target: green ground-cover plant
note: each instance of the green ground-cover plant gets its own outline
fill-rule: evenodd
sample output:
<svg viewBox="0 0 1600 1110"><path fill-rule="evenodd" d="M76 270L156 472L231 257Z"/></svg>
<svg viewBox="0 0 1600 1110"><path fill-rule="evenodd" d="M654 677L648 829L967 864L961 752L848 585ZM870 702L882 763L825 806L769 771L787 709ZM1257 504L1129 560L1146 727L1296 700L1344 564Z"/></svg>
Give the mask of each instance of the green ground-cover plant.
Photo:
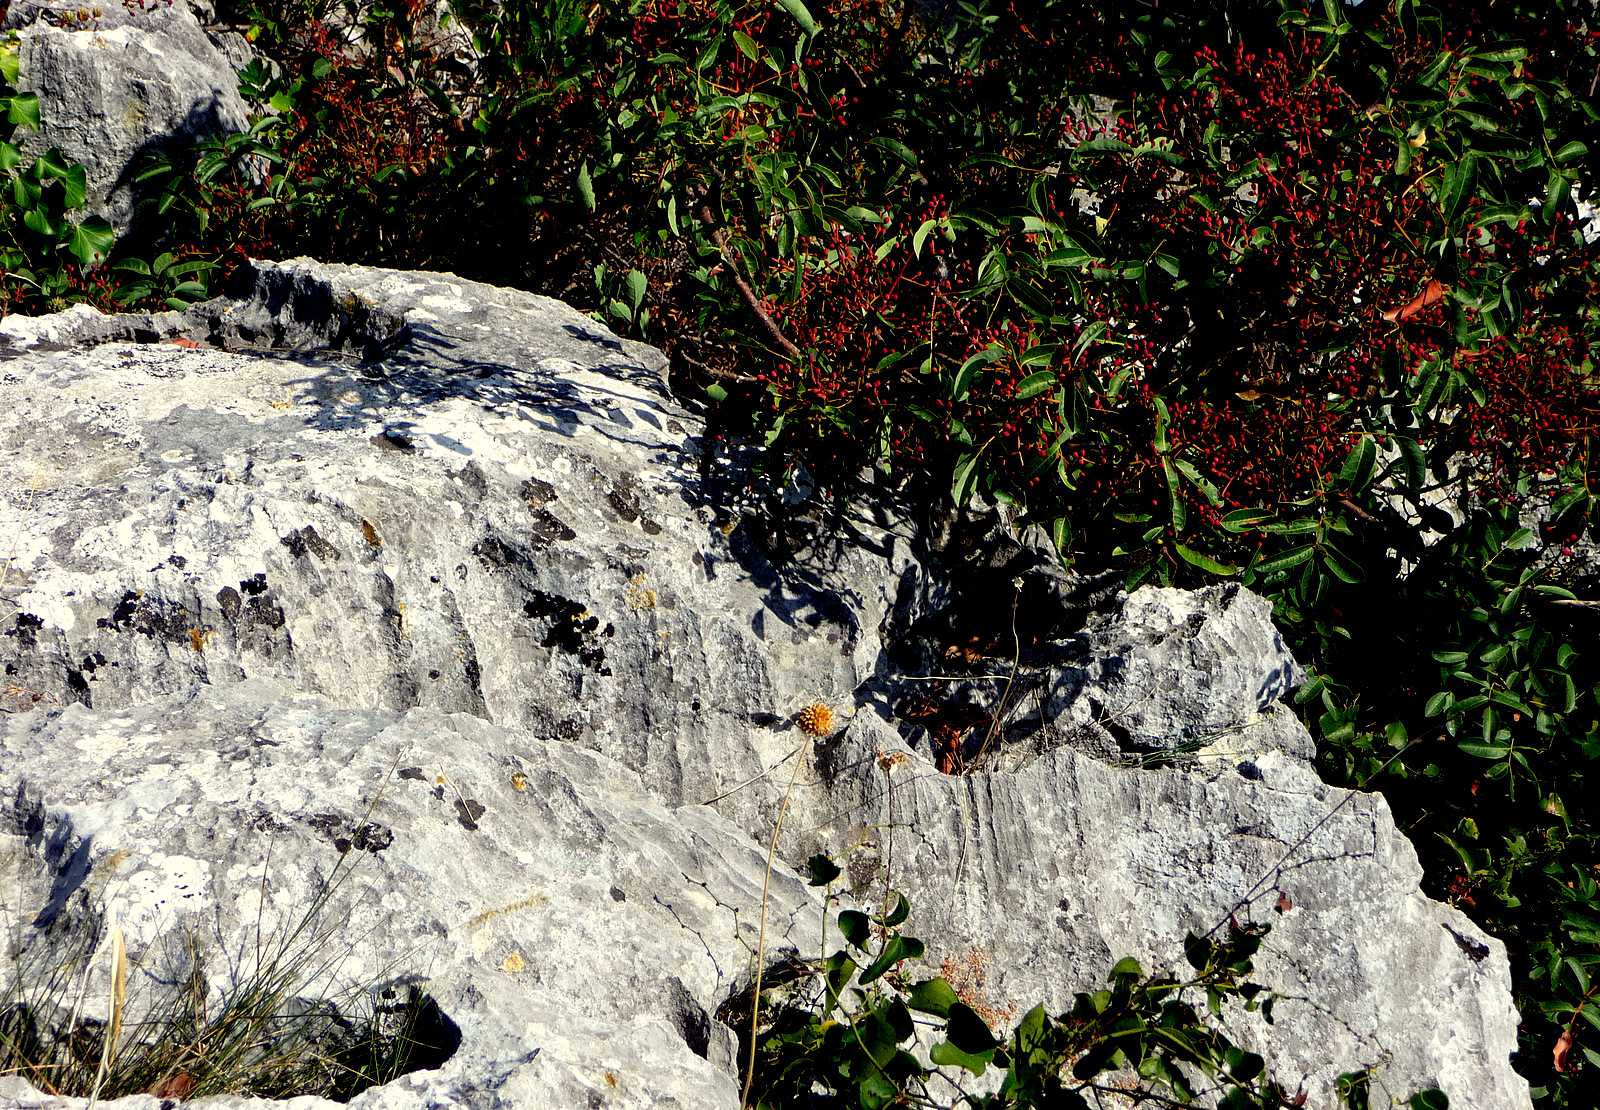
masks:
<svg viewBox="0 0 1600 1110"><path fill-rule="evenodd" d="M116 234L106 218L81 212L87 200L86 170L53 147L28 161L19 143L21 129L38 129L41 109L37 94L15 89L21 65L14 31L0 46L0 173L0 312L40 313L61 310L74 303L85 302L105 310L131 306L182 309L210 294L205 277L217 265L207 260L162 253L153 262L126 256L107 267L105 263L116 251Z"/></svg>
<svg viewBox="0 0 1600 1110"><path fill-rule="evenodd" d="M265 2L248 9L257 45L279 64L252 66L241 85L260 109L252 130L146 172L149 203L221 275L249 256L295 255L433 269L567 297L619 329L667 348L679 392L708 400L719 432L767 442L773 470L803 463L826 493L870 462L904 478L913 496L1001 501L1049 528L1069 563L1125 571L1130 586L1237 578L1273 599L1277 620L1317 678L1301 695L1323 738L1325 771L1341 783L1384 786L1427 859L1431 889L1475 914L1509 943L1525 1020L1520 1067L1551 1105L1583 1106L1581 1069L1600 1067L1600 1010L1589 1006L1600 949L1600 902L1587 778L1597 745L1592 610L1577 603L1596 577L1581 558L1593 521L1594 337L1600 252L1575 203L1593 199L1595 15L1579 2L1455 4L1261 0L1143 6L1044 0L954 3L519 0L457 6L450 20L373 6Z"/></svg>
<svg viewBox="0 0 1600 1110"><path fill-rule="evenodd" d="M5 110L0 132L0 216L0 311L17 311L41 305L54 311L74 300L91 299L109 300L104 284L84 290L82 271L107 256L115 239L110 226L103 218L90 216L73 220L68 214L83 206L86 196L84 167L64 160L59 150L51 149L28 162L16 140L18 129L39 127L40 105L36 94L15 89L21 64L14 31L0 46L0 109Z"/></svg>
<svg viewBox="0 0 1600 1110"><path fill-rule="evenodd" d="M1226 941L1188 935L1184 948L1191 971L1186 979L1146 974L1137 961L1123 958L1109 971L1107 988L1077 993L1071 1011L1051 1017L1041 1005L1028 1012L1010 1032L997 1037L986 1020L941 976L913 982L900 965L925 954L924 943L902 933L912 908L903 895L890 891L880 916L847 909L837 916L843 945L801 973L814 989L796 993L793 979L762 1001L768 1012L755 1033L747 1106L777 1108L819 1104L875 1110L891 1106L968 1106L976 1110L1032 1107L1087 1110L1108 1095L1132 1105L1221 1107L1227 1110L1277 1110L1303 1103L1303 1091L1285 1089L1271 1076L1262 1057L1235 1044L1226 1033L1225 1015L1236 1009L1274 1021L1274 1007L1285 1001L1247 977L1269 926L1226 922ZM1363 1070L1340 1077L1343 1104L1364 1109L1369 1104L1371 1073ZM1004 1076L988 1095L952 1096L962 1072L981 1078L992 1067ZM811 859L812 884L829 888L841 871L831 859L820 855ZM1406 1104L1419 1110L1446 1110L1450 1102L1442 1090L1413 1094ZM932 1082L942 1068L947 1085ZM748 1045L750 1028L739 1020Z"/></svg>

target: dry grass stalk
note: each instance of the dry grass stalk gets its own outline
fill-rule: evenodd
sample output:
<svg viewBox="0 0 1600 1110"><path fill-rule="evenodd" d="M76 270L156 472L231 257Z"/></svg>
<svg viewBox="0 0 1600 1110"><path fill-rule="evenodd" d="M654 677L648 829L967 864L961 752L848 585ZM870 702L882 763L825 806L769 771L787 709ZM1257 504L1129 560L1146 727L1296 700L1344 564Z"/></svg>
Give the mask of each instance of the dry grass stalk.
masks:
<svg viewBox="0 0 1600 1110"><path fill-rule="evenodd" d="M764 965L765 939L771 876L778 840L800 769L804 764L806 750L811 739L808 733L803 743L774 828L765 869L761 907L761 917L752 993L751 1040L746 1081L741 1099L741 1110L748 1104L754 1078L758 1037L761 984Z"/></svg>

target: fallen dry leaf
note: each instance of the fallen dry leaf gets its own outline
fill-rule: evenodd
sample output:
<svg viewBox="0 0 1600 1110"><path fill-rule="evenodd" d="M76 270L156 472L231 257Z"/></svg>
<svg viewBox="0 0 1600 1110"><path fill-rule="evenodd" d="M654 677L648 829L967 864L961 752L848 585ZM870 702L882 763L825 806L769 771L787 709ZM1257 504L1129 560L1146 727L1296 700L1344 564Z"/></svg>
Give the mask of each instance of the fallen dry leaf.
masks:
<svg viewBox="0 0 1600 1110"><path fill-rule="evenodd" d="M1280 892L1276 907L1277 912L1281 914L1286 912L1291 909L1293 905L1292 901L1286 892Z"/></svg>
<svg viewBox="0 0 1600 1110"><path fill-rule="evenodd" d="M1568 1072L1567 1057L1573 1045L1572 1031L1569 1029L1564 1031L1553 1049L1554 1068L1559 1073Z"/></svg>
<svg viewBox="0 0 1600 1110"><path fill-rule="evenodd" d="M1400 306L1385 310L1382 315L1386 322L1404 322L1415 316L1428 307L1442 300L1445 294L1445 287L1437 280L1430 280L1422 293L1412 300Z"/></svg>
<svg viewBox="0 0 1600 1110"><path fill-rule="evenodd" d="M160 1099L185 1099L197 1087L197 1081L184 1072L179 1072L158 1082L149 1090L149 1094Z"/></svg>

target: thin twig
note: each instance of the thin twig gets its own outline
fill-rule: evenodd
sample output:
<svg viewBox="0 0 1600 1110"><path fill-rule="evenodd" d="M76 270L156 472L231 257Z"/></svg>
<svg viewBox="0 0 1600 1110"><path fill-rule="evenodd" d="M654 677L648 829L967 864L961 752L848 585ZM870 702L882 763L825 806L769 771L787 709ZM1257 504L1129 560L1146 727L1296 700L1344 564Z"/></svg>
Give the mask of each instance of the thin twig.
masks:
<svg viewBox="0 0 1600 1110"><path fill-rule="evenodd" d="M695 216L707 230L730 268L730 274L735 285L747 305L756 315L771 339L786 356L800 363L806 360L803 352L790 340L786 337L767 311L743 276L737 255L728 245L727 229L719 226L708 204L703 201L694 208Z"/></svg>
<svg viewBox="0 0 1600 1110"><path fill-rule="evenodd" d="M770 844L763 885L760 928L752 997L751 1036L748 1071L741 1103L741 1110L747 1107L753 1082L756 1057L761 983L764 966L765 939L770 883L778 840L794 787L805 758L797 760L790 784L786 791ZM811 741L808 734L799 750L803 754Z"/></svg>
<svg viewBox="0 0 1600 1110"><path fill-rule="evenodd" d="M698 804L711 805L726 798L763 778L771 772L805 749L810 739L806 739L801 745L772 765L763 769L755 775L724 792Z"/></svg>
<svg viewBox="0 0 1600 1110"><path fill-rule="evenodd" d="M1020 599L1020 590L1014 595L1011 627L1014 643L1014 654L1011 671L991 719L990 727L983 744L973 761L974 767L982 762L994 741L1006 712L1007 704L1014 681L1020 665L1020 639L1017 634L1016 627L1017 610Z"/></svg>
<svg viewBox="0 0 1600 1110"><path fill-rule="evenodd" d="M1292 845L1275 864L1265 870L1261 876L1249 889L1244 896L1233 905L1224 917L1205 934L1205 938L1209 938L1232 919L1237 912L1252 901L1260 887L1280 872L1281 867L1324 825L1340 812L1359 792L1355 790L1348 790L1345 797ZM1395 761L1418 742L1413 740L1387 759L1369 779L1379 776Z"/></svg>

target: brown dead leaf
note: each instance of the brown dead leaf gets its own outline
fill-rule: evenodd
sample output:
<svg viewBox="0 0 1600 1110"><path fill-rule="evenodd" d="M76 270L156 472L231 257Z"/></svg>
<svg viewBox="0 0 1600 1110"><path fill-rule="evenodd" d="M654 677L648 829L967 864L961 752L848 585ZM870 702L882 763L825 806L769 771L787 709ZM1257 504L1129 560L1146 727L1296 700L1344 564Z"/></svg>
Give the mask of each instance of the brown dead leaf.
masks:
<svg viewBox="0 0 1600 1110"><path fill-rule="evenodd" d="M1574 1041L1571 1030L1567 1028L1558 1040L1553 1050L1554 1069L1559 1073L1564 1073L1568 1071L1567 1058Z"/></svg>
<svg viewBox="0 0 1600 1110"><path fill-rule="evenodd" d="M1281 914L1289 911L1293 905L1292 901L1286 892L1280 892L1276 905L1277 912Z"/></svg>
<svg viewBox="0 0 1600 1110"><path fill-rule="evenodd" d="M149 1090L149 1094L159 1099L185 1099L197 1087L197 1081L184 1072L180 1072L159 1081Z"/></svg>
<svg viewBox="0 0 1600 1110"><path fill-rule="evenodd" d="M1385 310L1382 315L1383 319L1388 322L1405 322L1418 314L1428 307L1442 300L1445 294L1445 287L1437 279L1429 281L1421 294L1403 305Z"/></svg>

